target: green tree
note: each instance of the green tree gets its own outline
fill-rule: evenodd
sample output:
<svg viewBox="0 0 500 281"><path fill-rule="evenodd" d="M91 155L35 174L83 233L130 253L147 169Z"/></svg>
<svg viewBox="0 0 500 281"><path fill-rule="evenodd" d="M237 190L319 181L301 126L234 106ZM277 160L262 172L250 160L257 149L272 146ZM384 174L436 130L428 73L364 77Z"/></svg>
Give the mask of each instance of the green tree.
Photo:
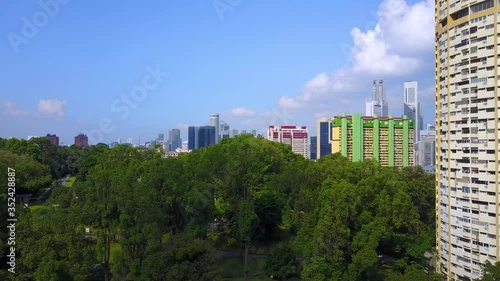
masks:
<svg viewBox="0 0 500 281"><path fill-rule="evenodd" d="M265 267L265 271L267 275L284 280L296 274L297 266L296 259L292 250L288 245L284 245L277 248L266 260Z"/></svg>
<svg viewBox="0 0 500 281"><path fill-rule="evenodd" d="M500 279L500 262L495 262L497 263L493 264L489 261L485 261L485 266L482 272L482 277L478 280L481 281L499 281Z"/></svg>

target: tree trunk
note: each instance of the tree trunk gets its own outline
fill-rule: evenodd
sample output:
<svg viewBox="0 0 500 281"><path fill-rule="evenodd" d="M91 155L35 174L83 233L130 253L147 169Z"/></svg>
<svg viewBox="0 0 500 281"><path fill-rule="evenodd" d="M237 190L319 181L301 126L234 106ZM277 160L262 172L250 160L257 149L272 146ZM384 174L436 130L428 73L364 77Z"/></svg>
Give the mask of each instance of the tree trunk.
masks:
<svg viewBox="0 0 500 281"><path fill-rule="evenodd" d="M249 242L245 242L245 246L244 261L244 273L245 279L248 279L248 254L249 246Z"/></svg>

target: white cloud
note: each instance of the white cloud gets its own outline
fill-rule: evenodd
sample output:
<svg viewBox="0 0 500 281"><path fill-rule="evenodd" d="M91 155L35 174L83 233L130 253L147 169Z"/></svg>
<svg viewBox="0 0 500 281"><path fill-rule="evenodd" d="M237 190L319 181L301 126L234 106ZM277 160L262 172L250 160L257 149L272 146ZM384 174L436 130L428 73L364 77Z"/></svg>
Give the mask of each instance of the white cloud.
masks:
<svg viewBox="0 0 500 281"><path fill-rule="evenodd" d="M47 100L40 100L38 104L37 113L39 115L55 115L61 117L65 116L64 115L64 108L67 103L66 101L62 101L57 99L49 99Z"/></svg>
<svg viewBox="0 0 500 281"><path fill-rule="evenodd" d="M355 26L351 32L352 44L341 43L340 47L350 64L335 71L330 75L323 73L318 74L306 83L296 97L283 96L278 99L278 108L292 110L299 108L302 110L307 109L311 113L325 111L321 109L329 101L336 101L330 104L341 110L346 110L354 106L364 109L364 101L369 95L370 79L374 77L381 78L400 77L414 74L421 67L425 57L431 55L433 50L434 22L434 1L426 0L410 5L404 0L384 0L374 14L374 21L366 26L373 26L364 30ZM362 97L361 92L365 92Z"/></svg>
<svg viewBox="0 0 500 281"><path fill-rule="evenodd" d="M255 112L251 110L246 107L242 106L243 107L239 107L232 109L230 114L233 116L240 117L248 117L255 116Z"/></svg>
<svg viewBox="0 0 500 281"><path fill-rule="evenodd" d="M16 103L13 101L9 101L5 103L3 107L2 115L7 116L16 117L21 116L25 116L30 115L30 112L28 110L18 109L15 107Z"/></svg>

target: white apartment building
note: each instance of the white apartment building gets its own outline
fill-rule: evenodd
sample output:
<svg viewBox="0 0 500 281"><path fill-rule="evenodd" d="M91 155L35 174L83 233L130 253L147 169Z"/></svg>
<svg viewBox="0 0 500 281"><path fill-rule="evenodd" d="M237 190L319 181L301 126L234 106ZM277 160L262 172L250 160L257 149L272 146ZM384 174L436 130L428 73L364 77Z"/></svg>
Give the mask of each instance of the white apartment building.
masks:
<svg viewBox="0 0 500 281"><path fill-rule="evenodd" d="M297 154L303 155L306 159L310 159L308 139L308 132L306 126L297 127L299 126L269 126L268 133L268 139L272 141L277 142L283 143L291 145L293 152Z"/></svg>
<svg viewBox="0 0 500 281"><path fill-rule="evenodd" d="M435 32L436 88L436 185L437 270L444 275L446 280L474 280L480 278L484 264L488 260L494 263L500 259L499 172L499 70L498 24L500 20L500 0L459 1L455 0L436 0L435 28Z"/></svg>

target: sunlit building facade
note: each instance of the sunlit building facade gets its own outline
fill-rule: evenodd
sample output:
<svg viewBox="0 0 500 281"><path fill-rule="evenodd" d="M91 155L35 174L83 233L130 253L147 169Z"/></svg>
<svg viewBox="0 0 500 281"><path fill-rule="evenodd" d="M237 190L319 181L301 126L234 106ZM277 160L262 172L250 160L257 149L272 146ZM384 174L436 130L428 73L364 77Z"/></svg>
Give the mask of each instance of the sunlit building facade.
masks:
<svg viewBox="0 0 500 281"><path fill-rule="evenodd" d="M458 1L454 0L436 0L435 56L436 64L436 185L437 271L443 274L446 280L474 280L480 278L484 264L488 260L494 263L500 259L500 244L499 237L500 224L499 209L499 129L498 67L499 61L498 23L500 19L500 9L499 0Z"/></svg>

